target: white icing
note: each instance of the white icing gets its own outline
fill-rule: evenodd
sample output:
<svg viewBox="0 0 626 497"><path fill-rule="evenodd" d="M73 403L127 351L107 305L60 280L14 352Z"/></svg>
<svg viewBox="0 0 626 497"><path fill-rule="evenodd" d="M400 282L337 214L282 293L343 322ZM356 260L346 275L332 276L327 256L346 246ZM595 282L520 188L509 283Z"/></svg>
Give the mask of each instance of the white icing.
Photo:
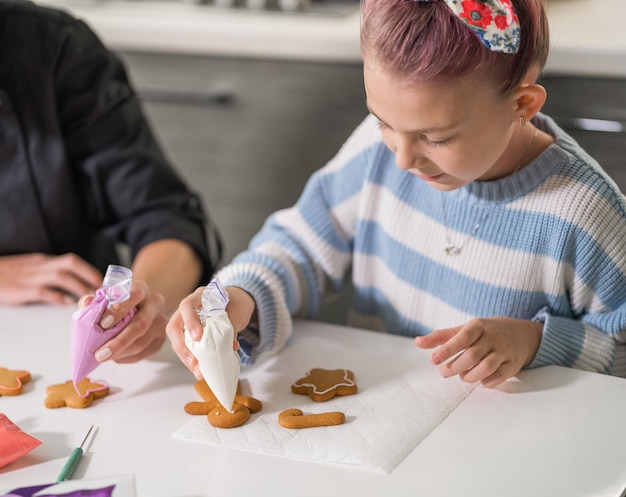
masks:
<svg viewBox="0 0 626 497"><path fill-rule="evenodd" d="M293 384L297 387L309 387L313 389L313 393L317 395L322 395L331 391L332 390L342 386L349 387L355 386L354 381L349 378L348 374L348 370L343 369L344 375L343 379L346 383L337 383L322 391L317 391L317 385L310 383L301 383L297 382ZM305 375L309 376L310 372Z"/></svg>
<svg viewBox="0 0 626 497"><path fill-rule="evenodd" d="M185 328L185 343L189 349L198 361L200 372L217 399L223 407L232 413L232 408L237 389L240 371L240 363L238 354L233 350L234 330L226 312L215 314L206 319L203 334L199 341L194 341Z"/></svg>

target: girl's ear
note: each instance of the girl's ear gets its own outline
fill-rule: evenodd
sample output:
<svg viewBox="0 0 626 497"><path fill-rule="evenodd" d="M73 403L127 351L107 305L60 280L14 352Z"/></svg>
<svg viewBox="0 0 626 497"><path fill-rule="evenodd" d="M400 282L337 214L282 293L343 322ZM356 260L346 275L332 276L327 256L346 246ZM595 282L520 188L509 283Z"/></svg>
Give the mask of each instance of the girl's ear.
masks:
<svg viewBox="0 0 626 497"><path fill-rule="evenodd" d="M524 121L530 121L542 108L546 101L547 93L544 87L538 84L535 83L531 84L527 84L520 87L515 94L515 119L519 121L522 117Z"/></svg>

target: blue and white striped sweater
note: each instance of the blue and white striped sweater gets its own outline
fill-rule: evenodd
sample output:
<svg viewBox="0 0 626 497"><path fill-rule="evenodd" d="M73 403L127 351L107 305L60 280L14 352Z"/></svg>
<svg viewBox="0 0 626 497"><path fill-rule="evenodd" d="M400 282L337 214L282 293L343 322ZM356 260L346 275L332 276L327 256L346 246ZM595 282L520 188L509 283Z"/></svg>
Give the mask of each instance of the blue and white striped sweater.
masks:
<svg viewBox="0 0 626 497"><path fill-rule="evenodd" d="M374 118L370 115L354 132L333 160L311 177L296 206L273 214L247 250L217 274L225 285L242 287L256 298L259 318L260 339L249 333L243 336L252 359L259 353L282 348L291 331L291 316L313 318L324 297L341 289L348 276L352 278L355 294L348 324L408 336L425 335L433 330L462 324L475 317L505 316L544 321L542 344L531 366L555 364L626 376L626 206L623 195L596 163L548 117L539 114L532 123L555 137L557 142L515 175L493 182L475 182L451 192L438 192L410 173L397 169L393 155L383 143ZM447 236L464 250L453 257L444 252Z"/></svg>

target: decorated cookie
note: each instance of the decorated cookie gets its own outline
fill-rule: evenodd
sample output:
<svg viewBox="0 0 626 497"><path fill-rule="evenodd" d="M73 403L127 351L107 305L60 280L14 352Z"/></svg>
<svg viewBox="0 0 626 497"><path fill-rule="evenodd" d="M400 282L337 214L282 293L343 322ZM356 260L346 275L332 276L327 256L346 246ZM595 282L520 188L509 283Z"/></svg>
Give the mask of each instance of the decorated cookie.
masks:
<svg viewBox="0 0 626 497"><path fill-rule="evenodd" d="M353 394L357 392L357 386L354 380L354 374L351 370L344 369L328 370L319 368L315 368L308 372L306 376L298 380L291 385L291 390L295 393L305 395L309 395L312 400L319 402L326 401L336 396L343 396Z"/></svg>
<svg viewBox="0 0 626 497"><path fill-rule="evenodd" d="M0 366L0 396L13 396L23 394L23 385L32 379L29 372L24 370L11 370Z"/></svg>
<svg viewBox="0 0 626 497"><path fill-rule="evenodd" d="M105 383L93 382L88 378L84 378L77 383L77 390L71 380L61 384L50 385L46 390L46 398L44 403L47 408L58 408L62 407L79 408L85 408L90 406L94 400L108 395L110 391L109 386Z"/></svg>
<svg viewBox="0 0 626 497"><path fill-rule="evenodd" d="M339 425L345 423L345 415L341 412L327 412L316 414L309 414L305 415L302 410L294 408L282 411L277 418L279 423L283 428L294 429L308 428L315 427Z"/></svg>
<svg viewBox="0 0 626 497"><path fill-rule="evenodd" d="M190 402L186 404L184 408L187 413L195 415L206 415L210 424L219 428L231 428L243 425L249 418L251 413L256 413L262 409L262 403L254 398L240 395L240 385L238 385L237 392L234 403L232 408L233 412L230 412L221 405L207 384L203 379L193 384L196 390L204 400L204 402Z"/></svg>

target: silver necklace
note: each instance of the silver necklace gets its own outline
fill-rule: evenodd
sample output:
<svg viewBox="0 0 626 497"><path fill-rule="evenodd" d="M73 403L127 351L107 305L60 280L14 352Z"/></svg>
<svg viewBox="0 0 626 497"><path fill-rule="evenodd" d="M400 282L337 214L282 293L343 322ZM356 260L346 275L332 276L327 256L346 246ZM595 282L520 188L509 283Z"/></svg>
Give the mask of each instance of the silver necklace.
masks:
<svg viewBox="0 0 626 497"><path fill-rule="evenodd" d="M448 228L448 224L443 192L440 196L445 232L445 240L446 244L444 250L447 255L452 256L460 254L467 241L475 235L494 208L501 204L499 203L494 204L484 212L478 221L473 227L469 234L464 238L462 242L458 245L451 241ZM517 173L527 156L535 142L538 132L537 128L535 127L532 139L518 163L511 174L511 176Z"/></svg>

